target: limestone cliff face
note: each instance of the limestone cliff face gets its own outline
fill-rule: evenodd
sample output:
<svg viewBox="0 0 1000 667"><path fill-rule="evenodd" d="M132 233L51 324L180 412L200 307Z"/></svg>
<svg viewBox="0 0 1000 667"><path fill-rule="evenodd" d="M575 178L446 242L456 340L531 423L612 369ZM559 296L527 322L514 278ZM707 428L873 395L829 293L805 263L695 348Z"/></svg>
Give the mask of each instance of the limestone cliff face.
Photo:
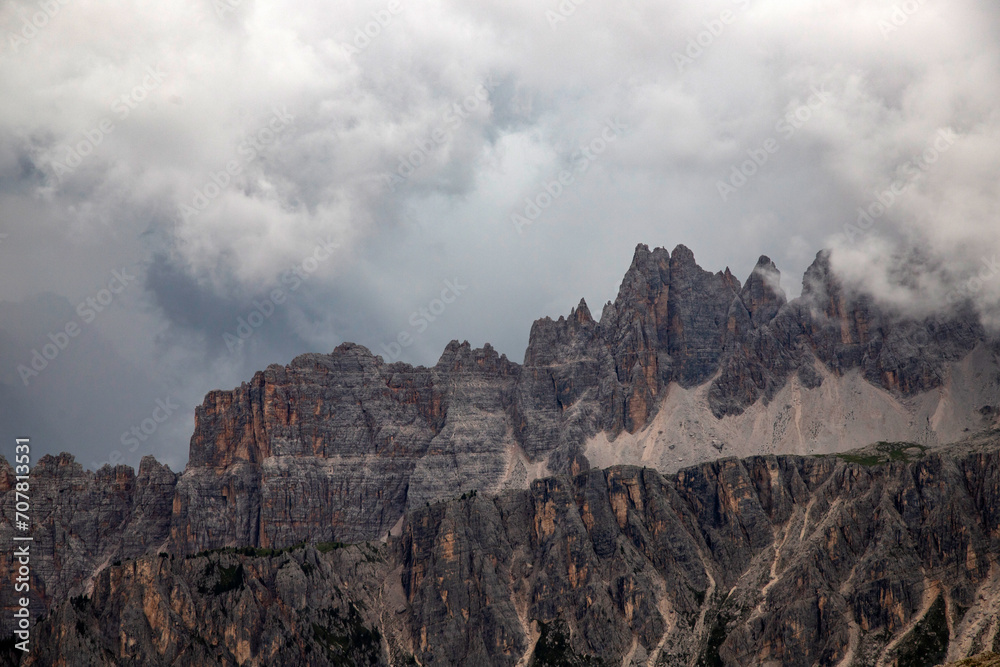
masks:
<svg viewBox="0 0 1000 667"><path fill-rule="evenodd" d="M697 265L690 250L680 245L671 254L661 247L652 251L641 245L636 250L632 265L626 275L615 302L606 306L600 322L601 339L614 364L614 375L610 379L619 393L608 396L602 427L610 432L632 431L644 426L656 409L656 401L670 382L675 381L684 386L694 386L707 381L714 374L723 351L727 309L741 285L729 272L712 274Z"/></svg>
<svg viewBox="0 0 1000 667"><path fill-rule="evenodd" d="M267 555L263 552L218 553L187 559L171 555L149 556L107 568L97 577L92 594L67 601L35 629L34 647L20 665L77 666L228 665L387 665L378 624L381 607L373 595L386 577L384 552L377 547L352 547L322 552L312 548Z"/></svg>
<svg viewBox="0 0 1000 667"><path fill-rule="evenodd" d="M331 355L303 355L287 367L271 366L235 391L210 393L196 412L196 426L191 445L192 456L174 499L172 537L182 552L232 544L269 546L275 543L292 544L307 535L316 539L341 538L355 540L384 530L399 518L406 501L406 476L443 426L444 396L436 386L429 368L403 371L374 357L364 348L344 344Z"/></svg>
<svg viewBox="0 0 1000 667"><path fill-rule="evenodd" d="M903 396L912 396L942 385L946 365L964 358L988 339L975 314L963 309L945 319L913 319L878 307L867 294L846 288L832 271L828 253L820 253L804 276L802 297L788 303L777 284L777 270L767 257L762 257L731 312L726 358L720 375L713 382L709 396L712 411L717 417L739 414L760 398L770 400L795 372L807 388L816 388L822 382L814 367L816 359L838 376L859 368L868 382Z"/></svg>
<svg viewBox="0 0 1000 667"><path fill-rule="evenodd" d="M68 454L56 456L42 456L31 472L30 493L32 527L30 532L31 608L35 616L44 614L51 603L88 591L93 573L115 560L134 558L166 546L169 535L171 505L177 476L150 456L142 459L138 475L128 466L106 466L95 473L87 471ZM14 472L6 460L0 459L0 487L3 521L0 525L0 539L13 546L12 536L30 534L15 530L12 521L15 514ZM0 603L6 609L14 609L17 597L13 585L5 585L0 594ZM0 568L8 574L16 570L12 547L0 552ZM3 618L4 633L12 629L10 613Z"/></svg>
<svg viewBox="0 0 1000 667"><path fill-rule="evenodd" d="M1000 430L947 450L924 453L901 444L846 457L758 457L720 460L664 476L653 470L627 466L543 479L493 497L475 494L418 508L407 515L399 533L386 544L309 546L282 552L249 549L203 554L193 558L148 556L103 570L90 597L62 603L36 628L39 651L25 664L164 665L172 664L317 665L337 664L512 665L596 664L631 665L935 665L1000 647Z"/></svg>
<svg viewBox="0 0 1000 667"><path fill-rule="evenodd" d="M811 308L810 317L801 316L804 331L817 357L832 369L841 372L860 366L868 381L909 396L937 386L942 382L942 367L944 363L962 358L978 344L986 340L986 335L976 316L966 307L947 318L911 319L881 308L867 294L848 291L833 272L828 253L820 253L804 276L802 305Z"/></svg>
<svg viewBox="0 0 1000 667"><path fill-rule="evenodd" d="M456 342L449 346L434 369L386 363L362 347L345 343L329 355L302 355L287 367L272 366L233 392L212 392L197 412L190 463L174 498L172 538L182 554L225 545L284 546L304 540L362 540L386 533L410 505L465 489L497 490L504 479L513 475L511 451L518 449L515 386L522 369L488 346L475 350ZM539 410L558 414L558 406L521 407L528 416L521 430L531 429L531 415ZM547 443L536 443L534 455L545 457Z"/></svg>

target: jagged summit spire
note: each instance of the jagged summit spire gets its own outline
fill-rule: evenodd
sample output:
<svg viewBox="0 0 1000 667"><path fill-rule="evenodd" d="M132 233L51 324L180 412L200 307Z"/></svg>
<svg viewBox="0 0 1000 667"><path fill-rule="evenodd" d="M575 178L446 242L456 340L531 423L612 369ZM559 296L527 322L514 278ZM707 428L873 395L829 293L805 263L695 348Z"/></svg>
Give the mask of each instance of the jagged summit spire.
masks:
<svg viewBox="0 0 1000 667"><path fill-rule="evenodd" d="M671 260L676 263L692 264L696 264L695 256L692 250L683 244L678 244L671 253Z"/></svg>
<svg viewBox="0 0 1000 667"><path fill-rule="evenodd" d="M786 304L777 282L780 274L769 258L762 257L743 289L736 290L730 273L699 268L689 248L678 245L673 252L641 245L613 303L605 307L599 324L589 323L589 306L581 299L569 318L536 320L522 364L513 363L488 346L475 350L466 342L452 341L434 367L379 362L365 347L344 345L333 355L306 355L288 367L273 365L233 391L211 393L197 411L188 470L177 486L171 535L180 553L188 554L229 544L286 545L312 540L366 541L389 532L406 507L446 496L470 482L482 489L503 489L518 470L539 462L554 474L576 474L592 463L591 453L625 461L632 447L608 444L625 432L636 436L662 416L663 433L649 439L655 461L674 467L680 462L667 443L710 457L735 448L800 446L820 441L830 448L876 431L901 442L982 424L981 406L997 403L989 383L974 384L972 397L945 406L938 427L928 418L939 409L935 401L902 401L940 386L957 361L965 369L986 365L991 378L1000 368L991 355L968 357L986 338L974 319L955 319L933 326L883 311L871 298L846 292L827 299L825 311L800 301ZM830 408L847 392L875 400L846 421ZM277 458L295 493L272 495L276 468L267 460ZM840 377L848 384L811 394L806 393ZM692 390L707 385L692 402L671 387ZM787 410L785 397L802 403L801 417ZM676 398L684 413L660 411ZM887 433L884 415L892 411L896 425ZM592 451L593 438L603 431L608 436ZM822 253L812 273L824 273ZM531 473L517 473L523 486ZM233 487L248 491L226 496ZM304 519L289 524L293 512ZM327 483L327 471L339 476Z"/></svg>
<svg viewBox="0 0 1000 667"><path fill-rule="evenodd" d="M570 313L570 319L574 319L581 324L594 321L590 311L584 298L581 299L577 307L572 309Z"/></svg>
<svg viewBox="0 0 1000 667"><path fill-rule="evenodd" d="M806 297L817 298L821 301L825 301L834 292L839 291L839 281L833 276L831 264L831 252L828 248L818 252L812 264L808 267L803 276L802 287L802 294Z"/></svg>
<svg viewBox="0 0 1000 667"><path fill-rule="evenodd" d="M748 278L740 294L740 298L751 315L752 321L755 326L760 326L770 321L787 301L786 295L780 284L780 272L772 260L765 255L761 255L755 267Z"/></svg>
<svg viewBox="0 0 1000 667"><path fill-rule="evenodd" d="M733 275L729 266L728 265L721 274L723 278L733 291L738 293L741 289L741 284L738 278Z"/></svg>

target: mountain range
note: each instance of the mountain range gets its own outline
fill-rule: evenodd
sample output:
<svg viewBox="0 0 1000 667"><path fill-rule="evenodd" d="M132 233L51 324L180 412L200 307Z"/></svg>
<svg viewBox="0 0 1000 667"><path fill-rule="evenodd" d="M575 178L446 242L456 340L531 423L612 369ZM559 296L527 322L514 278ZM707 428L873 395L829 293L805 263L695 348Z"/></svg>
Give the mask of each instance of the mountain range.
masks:
<svg viewBox="0 0 1000 667"><path fill-rule="evenodd" d="M564 317L536 320L521 364L492 349L452 341L433 368L390 362L355 343L268 367L234 390L210 392L196 412L188 464L179 475L147 456L137 472L122 465L88 472L68 454L42 458L32 470L34 527L31 606L37 650L19 664L403 664L932 665L1000 647L1000 574L1000 339L985 329L969 303L931 317L903 313L837 276L828 252L820 252L803 277L801 296L788 300L775 265L763 256L743 284L729 271L704 271L684 245L671 251L639 245L614 301L605 304L597 321L583 300ZM14 479L11 465L1 461L2 540L13 537ZM15 594L6 586L0 600L8 633ZM0 565L13 570L13 553L3 553Z"/></svg>

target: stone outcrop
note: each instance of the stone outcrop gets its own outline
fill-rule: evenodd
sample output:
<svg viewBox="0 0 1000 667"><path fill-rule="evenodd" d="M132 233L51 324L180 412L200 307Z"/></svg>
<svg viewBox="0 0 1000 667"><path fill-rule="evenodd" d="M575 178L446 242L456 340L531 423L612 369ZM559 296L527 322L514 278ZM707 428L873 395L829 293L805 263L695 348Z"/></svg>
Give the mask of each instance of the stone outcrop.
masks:
<svg viewBox="0 0 1000 667"><path fill-rule="evenodd" d="M272 366L233 392L212 392L197 410L190 463L178 484L173 516L172 540L182 554L225 545L287 546L305 539L359 541L386 533L399 520L407 506L473 487L494 491L508 471L510 449L518 447L509 418L514 401L514 386L521 369L488 346L475 350L453 342L433 369L386 363L362 347L345 343L331 355L301 355L288 367Z"/></svg>
<svg viewBox="0 0 1000 667"><path fill-rule="evenodd" d="M14 471L5 460L0 459L0 489L4 522L0 524L0 541L14 546L13 535L30 535L30 608L36 616L44 614L50 604L88 591L93 573L114 561L135 557L167 547L176 475L150 456L142 458L138 474L129 466L105 466L96 472L87 471L67 453L42 457L32 469L29 484L31 531L16 531L13 522L16 501ZM15 608L15 600L21 596L12 585L4 585L0 601L6 610ZM0 551L0 569L13 574L16 564L13 547ZM6 634L12 627L10 614L4 614L3 629Z"/></svg>
<svg viewBox="0 0 1000 667"><path fill-rule="evenodd" d="M107 568L98 575L91 595L74 598L54 610L50 618L39 625L32 649L20 665L111 667L169 665L385 665L376 598L371 595L385 580L384 555L375 547L348 547L321 551L311 548L278 553L249 550L238 553L215 553L187 559L170 555L150 556Z"/></svg>

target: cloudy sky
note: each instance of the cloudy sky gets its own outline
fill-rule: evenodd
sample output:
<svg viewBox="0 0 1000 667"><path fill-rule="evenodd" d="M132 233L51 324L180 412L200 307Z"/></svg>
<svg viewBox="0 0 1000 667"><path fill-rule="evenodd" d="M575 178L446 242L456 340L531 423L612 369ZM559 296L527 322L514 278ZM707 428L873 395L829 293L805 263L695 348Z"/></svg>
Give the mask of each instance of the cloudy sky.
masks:
<svg viewBox="0 0 1000 667"><path fill-rule="evenodd" d="M613 297L636 244L689 246L704 267L746 277L761 253L775 259L789 294L798 294L802 273L820 248L832 247L844 272L906 306L940 305L959 292L993 318L1000 293L998 194L1000 163L1000 9L986 0L722 0L705 1L590 0L358 0L347 2L239 0L4 0L0 12L0 428L6 438L32 436L35 453L70 451L87 467L154 454L177 471L186 463L194 407L211 388L232 388L268 365L353 340L388 358L432 365L451 338L493 345L520 362L534 318L564 314L584 296L595 311ZM892 257L918 257L928 273L904 293L885 277Z"/></svg>

